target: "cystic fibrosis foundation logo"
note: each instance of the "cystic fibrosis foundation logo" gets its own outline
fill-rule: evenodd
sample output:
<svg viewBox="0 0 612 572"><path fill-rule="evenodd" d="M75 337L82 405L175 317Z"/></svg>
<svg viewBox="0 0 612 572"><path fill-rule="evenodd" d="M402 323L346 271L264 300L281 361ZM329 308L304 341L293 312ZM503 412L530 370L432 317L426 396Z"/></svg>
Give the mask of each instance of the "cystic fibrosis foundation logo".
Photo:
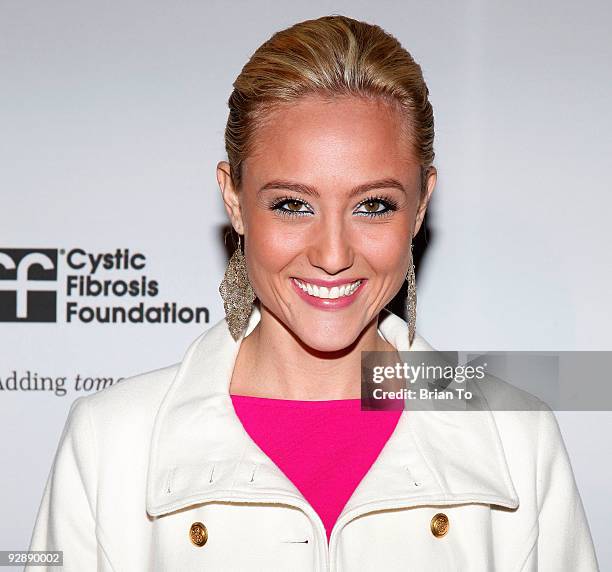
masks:
<svg viewBox="0 0 612 572"><path fill-rule="evenodd" d="M0 322L56 322L57 278L57 249L0 249Z"/></svg>
<svg viewBox="0 0 612 572"><path fill-rule="evenodd" d="M160 290L158 280L152 280L145 272L147 261L143 253L130 253L129 249L117 249L113 252L88 252L82 248L64 249L34 248L0 248L0 322L48 322L85 323L209 323L209 308L184 306L171 302L157 300ZM145 299L135 303L136 298ZM155 299L155 304L150 303L150 299Z"/></svg>

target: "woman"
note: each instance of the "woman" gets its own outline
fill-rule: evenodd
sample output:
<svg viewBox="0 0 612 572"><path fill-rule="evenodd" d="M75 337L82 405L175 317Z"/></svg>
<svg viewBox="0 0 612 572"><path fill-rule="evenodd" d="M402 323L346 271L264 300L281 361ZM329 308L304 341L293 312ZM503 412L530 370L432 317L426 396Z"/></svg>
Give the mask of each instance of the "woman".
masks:
<svg viewBox="0 0 612 572"><path fill-rule="evenodd" d="M361 411L361 351L395 352L432 349L414 330L416 306L411 244L420 227L435 183L433 114L420 68L394 38L379 28L340 15L302 22L276 34L256 51L235 81L226 133L227 162L218 163L217 177L232 226L241 238L220 288L227 316L193 341L181 363L138 375L99 393L74 401L42 501L31 544L32 550L64 550L64 571L110 570L270 570L313 571L334 570L589 571L598 569L589 530L567 455L553 414L533 406L535 399L521 393L522 411L368 411ZM385 308L408 280L407 322ZM481 388L488 400L503 399L508 388L491 378Z"/></svg>

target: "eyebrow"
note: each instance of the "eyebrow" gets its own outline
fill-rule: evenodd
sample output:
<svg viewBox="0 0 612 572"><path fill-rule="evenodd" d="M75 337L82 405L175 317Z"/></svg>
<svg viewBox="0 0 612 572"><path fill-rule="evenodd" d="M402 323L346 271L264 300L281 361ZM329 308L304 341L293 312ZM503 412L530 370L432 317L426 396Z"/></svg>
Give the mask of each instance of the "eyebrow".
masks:
<svg viewBox="0 0 612 572"><path fill-rule="evenodd" d="M280 179L270 181L261 187L258 191L274 190L283 189L320 198L319 192L314 187L300 183ZM404 186L396 179L392 178L381 179L361 184L351 189L347 196L350 198L368 192L374 189L387 188L395 188L406 194Z"/></svg>

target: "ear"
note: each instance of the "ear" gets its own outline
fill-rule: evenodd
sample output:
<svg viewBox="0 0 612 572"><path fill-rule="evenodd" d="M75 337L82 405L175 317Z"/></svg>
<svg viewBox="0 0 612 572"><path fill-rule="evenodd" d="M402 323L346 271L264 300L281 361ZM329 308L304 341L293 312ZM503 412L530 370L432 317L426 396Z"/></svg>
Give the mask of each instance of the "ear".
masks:
<svg viewBox="0 0 612 572"><path fill-rule="evenodd" d="M419 231L423 221L427 207L436 184L437 178L437 171L434 166L430 166L426 172L425 185L426 190L422 193L417 211L414 230L413 237L417 235Z"/></svg>
<svg viewBox="0 0 612 572"><path fill-rule="evenodd" d="M239 197L239 194L235 188L231 175L230 164L226 161L220 161L217 166L216 176L221 192L225 207L232 225L238 234L244 234L244 228Z"/></svg>

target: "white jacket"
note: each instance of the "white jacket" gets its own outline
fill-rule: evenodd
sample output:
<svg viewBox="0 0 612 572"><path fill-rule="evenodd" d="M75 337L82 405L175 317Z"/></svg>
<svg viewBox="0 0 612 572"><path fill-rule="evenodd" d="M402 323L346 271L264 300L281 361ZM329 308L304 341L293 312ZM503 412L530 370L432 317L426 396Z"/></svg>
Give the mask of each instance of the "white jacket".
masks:
<svg viewBox="0 0 612 572"><path fill-rule="evenodd" d="M78 398L71 407L37 517L30 550L63 550L63 572L216 571L360 572L371 571L513 571L577 572L598 570L587 520L556 420L551 411L404 411L391 438L344 508L333 529L329 547L322 521L301 493L250 438L234 412L228 389L240 341L234 342L223 319L193 341L182 362L127 379L96 394ZM379 321L379 334L400 350L408 350L407 322L385 310ZM502 381L490 381L484 391L494 396L510 389ZM417 334L411 349L426 350L432 348ZM259 322L260 311L254 306L246 334ZM198 546L198 526L206 528L207 542ZM433 534L445 526L441 513L448 518L448 531L442 536ZM526 409L534 398L525 393Z"/></svg>

